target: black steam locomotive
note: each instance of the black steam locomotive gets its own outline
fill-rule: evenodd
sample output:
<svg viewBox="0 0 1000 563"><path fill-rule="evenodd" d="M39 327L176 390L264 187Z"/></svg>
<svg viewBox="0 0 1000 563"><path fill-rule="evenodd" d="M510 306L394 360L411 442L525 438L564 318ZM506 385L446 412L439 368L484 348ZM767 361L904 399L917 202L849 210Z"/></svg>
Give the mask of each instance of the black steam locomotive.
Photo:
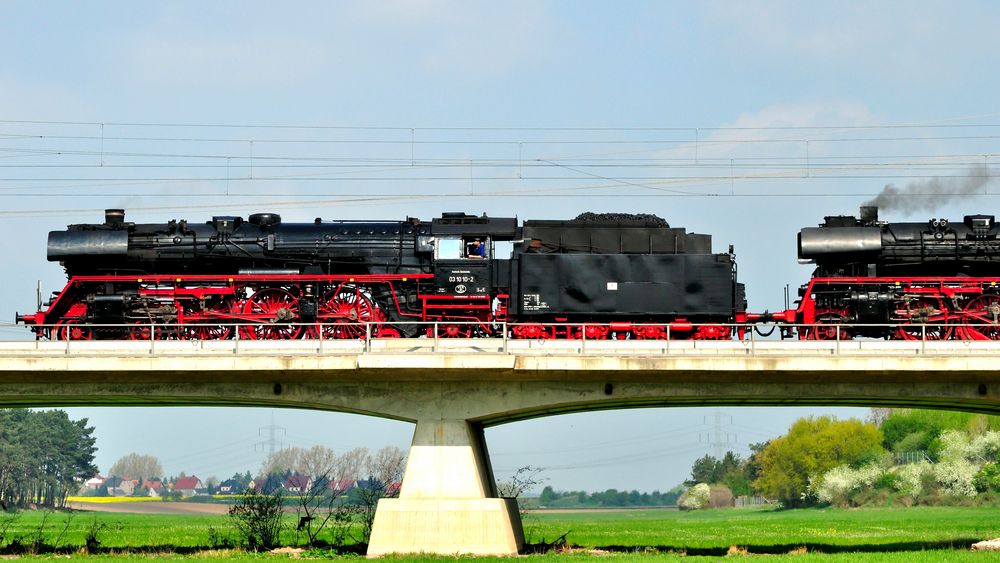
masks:
<svg viewBox="0 0 1000 563"><path fill-rule="evenodd" d="M222 216L203 223L134 224L126 221L123 210L107 210L104 223L72 225L49 235L48 259L64 264L69 280L41 312L16 316L42 337L56 339L126 338L137 339L256 339L402 337L428 336L465 337L496 335L505 329L512 338L729 339L729 323L745 321L745 292L737 281L733 253L712 254L710 235L690 234L655 217L587 214L571 221L532 221L448 213L427 223L414 218L389 222L323 221L285 224L276 213L258 213L247 218ZM510 245L510 255L499 256L497 243Z"/></svg>
<svg viewBox="0 0 1000 563"><path fill-rule="evenodd" d="M854 335L903 339L939 339L1000 340L1000 229L992 215L968 215L959 224L943 219L932 219L924 223L891 223L879 221L877 207L862 207L860 216L830 216L818 227L801 229L798 241L799 260L814 262L817 267L809 283L801 288L798 309L786 311L780 318L791 323L818 324L798 331L801 338L850 338Z"/></svg>

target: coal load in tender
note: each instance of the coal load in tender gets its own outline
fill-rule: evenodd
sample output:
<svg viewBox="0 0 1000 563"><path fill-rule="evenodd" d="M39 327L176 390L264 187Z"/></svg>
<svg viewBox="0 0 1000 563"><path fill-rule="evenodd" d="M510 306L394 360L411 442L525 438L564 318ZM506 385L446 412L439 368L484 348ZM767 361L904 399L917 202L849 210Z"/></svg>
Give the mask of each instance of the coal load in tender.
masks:
<svg viewBox="0 0 1000 563"><path fill-rule="evenodd" d="M605 213L601 213L585 212L578 215L575 219L577 221L600 223L633 224L669 228L669 223L662 218L652 214Z"/></svg>

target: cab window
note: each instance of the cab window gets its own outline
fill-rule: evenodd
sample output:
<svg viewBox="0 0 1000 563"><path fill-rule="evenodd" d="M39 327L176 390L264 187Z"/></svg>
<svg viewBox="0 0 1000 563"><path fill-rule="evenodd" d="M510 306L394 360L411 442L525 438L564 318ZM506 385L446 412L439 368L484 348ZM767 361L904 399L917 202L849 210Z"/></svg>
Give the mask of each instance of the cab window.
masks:
<svg viewBox="0 0 1000 563"><path fill-rule="evenodd" d="M489 242L486 237L470 236L461 237L456 236L452 237L437 237L435 244L435 258L447 260L460 259L481 260L489 257Z"/></svg>
<svg viewBox="0 0 1000 563"><path fill-rule="evenodd" d="M489 250L488 241L485 237L471 236L464 238L465 252L465 257L468 259L474 259L479 260L489 258Z"/></svg>
<svg viewBox="0 0 1000 563"><path fill-rule="evenodd" d="M463 240L459 237L437 237L435 247L435 258L440 259L460 259L464 257L465 250Z"/></svg>

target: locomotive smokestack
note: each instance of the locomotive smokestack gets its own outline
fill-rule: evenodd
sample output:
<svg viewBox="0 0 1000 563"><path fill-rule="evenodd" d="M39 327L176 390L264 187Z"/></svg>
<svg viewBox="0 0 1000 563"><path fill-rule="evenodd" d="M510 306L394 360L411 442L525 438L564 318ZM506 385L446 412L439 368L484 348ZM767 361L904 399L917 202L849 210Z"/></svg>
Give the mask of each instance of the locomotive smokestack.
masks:
<svg viewBox="0 0 1000 563"><path fill-rule="evenodd" d="M125 213L124 209L105 209L105 224L109 226L120 227L124 226L124 217Z"/></svg>

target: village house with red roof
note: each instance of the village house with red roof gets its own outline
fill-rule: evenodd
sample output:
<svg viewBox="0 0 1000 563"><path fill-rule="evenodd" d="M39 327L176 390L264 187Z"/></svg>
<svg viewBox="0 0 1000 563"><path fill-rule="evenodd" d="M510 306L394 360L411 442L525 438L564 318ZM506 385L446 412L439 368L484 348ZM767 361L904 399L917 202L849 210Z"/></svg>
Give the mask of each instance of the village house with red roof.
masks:
<svg viewBox="0 0 1000 563"><path fill-rule="evenodd" d="M206 493L205 488L201 480L195 476L186 476L178 479L173 483L172 490L179 493L184 497L189 497Z"/></svg>

